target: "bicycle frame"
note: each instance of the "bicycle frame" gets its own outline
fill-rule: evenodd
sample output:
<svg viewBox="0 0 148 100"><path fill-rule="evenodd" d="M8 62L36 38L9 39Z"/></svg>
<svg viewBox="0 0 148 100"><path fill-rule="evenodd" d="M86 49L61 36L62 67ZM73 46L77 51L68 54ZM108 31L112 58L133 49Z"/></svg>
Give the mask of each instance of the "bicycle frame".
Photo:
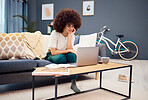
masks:
<svg viewBox="0 0 148 100"><path fill-rule="evenodd" d="M112 55L119 54L120 57L124 60L131 60L135 58L136 56L137 58L138 52L138 47L136 43L132 40L127 40L121 41L121 38L125 36L121 34L119 35L115 35L118 37L116 43L114 42L110 39L104 36L105 33L110 31L109 27L108 29L107 26L103 26L98 33L97 38L98 45L99 44L103 42L105 43L107 47L110 51ZM109 46L111 45L115 46L112 48Z"/></svg>
<svg viewBox="0 0 148 100"><path fill-rule="evenodd" d="M104 41L110 51L116 54L126 52L130 51L122 44L122 42L120 40L120 38L118 38L116 43L115 43L108 38L107 38L103 36L103 32L101 32L102 34L99 40L98 44L101 42L99 41ZM119 49L117 48L119 43L120 44L123 46L125 50L121 51L116 50L116 48ZM114 50L109 46L108 41L113 45L114 45L115 50L114 48Z"/></svg>

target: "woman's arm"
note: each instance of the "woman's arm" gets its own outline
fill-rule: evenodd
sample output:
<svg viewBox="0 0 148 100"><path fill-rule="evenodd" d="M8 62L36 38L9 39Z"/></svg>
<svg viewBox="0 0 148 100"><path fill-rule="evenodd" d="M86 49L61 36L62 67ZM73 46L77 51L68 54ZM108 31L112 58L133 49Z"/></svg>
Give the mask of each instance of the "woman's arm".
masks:
<svg viewBox="0 0 148 100"><path fill-rule="evenodd" d="M73 49L72 43L72 39L71 39L73 34L77 31L74 29L72 33L68 34L67 39L67 49Z"/></svg>
<svg viewBox="0 0 148 100"><path fill-rule="evenodd" d="M77 56L77 52L76 51L72 49L62 50L58 50L55 48L50 48L51 54L54 55L61 54L65 54L70 52L76 54Z"/></svg>
<svg viewBox="0 0 148 100"><path fill-rule="evenodd" d="M70 52L70 48L69 50L58 50L55 48L50 48L52 56L53 55L61 54L65 54L69 52Z"/></svg>
<svg viewBox="0 0 148 100"><path fill-rule="evenodd" d="M72 45L71 36L73 34L68 34L67 39L67 49L66 47L67 51L69 49L73 49Z"/></svg>

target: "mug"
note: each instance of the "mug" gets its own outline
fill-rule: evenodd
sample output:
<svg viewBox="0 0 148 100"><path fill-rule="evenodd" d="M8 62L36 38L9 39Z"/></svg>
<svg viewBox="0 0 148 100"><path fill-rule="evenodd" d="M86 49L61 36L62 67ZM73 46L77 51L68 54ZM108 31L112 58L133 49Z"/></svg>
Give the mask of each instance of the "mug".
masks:
<svg viewBox="0 0 148 100"><path fill-rule="evenodd" d="M107 64L109 61L110 57L101 57L101 60L103 64Z"/></svg>

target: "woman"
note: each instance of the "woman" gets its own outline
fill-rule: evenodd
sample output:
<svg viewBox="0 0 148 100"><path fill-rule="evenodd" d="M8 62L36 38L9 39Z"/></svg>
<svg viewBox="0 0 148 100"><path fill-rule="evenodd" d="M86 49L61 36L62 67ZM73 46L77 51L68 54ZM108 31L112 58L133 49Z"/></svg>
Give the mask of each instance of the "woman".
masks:
<svg viewBox="0 0 148 100"><path fill-rule="evenodd" d="M53 27L54 31L51 34L50 51L52 52L48 52L48 53L45 59L57 64L74 63L76 63L76 57L77 53L74 49L73 51L74 40L75 38L74 34L77 29L80 28L81 24L81 19L79 13L72 9L68 9L70 8L62 10L56 15L56 16L53 22ZM71 79L72 83L71 85L71 89L75 92L80 92L80 91L76 85L76 82L77 76L72 76Z"/></svg>

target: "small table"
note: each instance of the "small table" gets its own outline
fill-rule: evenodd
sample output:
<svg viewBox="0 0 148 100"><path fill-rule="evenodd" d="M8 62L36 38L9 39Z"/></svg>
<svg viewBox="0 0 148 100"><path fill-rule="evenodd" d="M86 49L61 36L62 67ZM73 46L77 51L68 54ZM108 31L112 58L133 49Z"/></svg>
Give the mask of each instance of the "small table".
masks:
<svg viewBox="0 0 148 100"><path fill-rule="evenodd" d="M91 73L100 72L100 77L99 81L100 83L98 88L90 89L92 90L81 91L80 93L82 93L91 91L99 89L102 89L116 94L126 97L124 98L125 100L131 98L131 87L132 71L132 65L123 64L117 63L113 63L109 62L108 64L100 64L88 66L80 67L73 68L69 68L70 73L71 74L67 76L69 76L73 75L77 75ZM116 70L114 69L128 68L128 67L130 68L130 72L129 83L128 95L127 95L120 93L107 89L103 87L102 86L102 73L103 71ZM68 96L72 95L79 94L79 93L75 93L66 95L59 97L57 97L58 80L58 78L64 77L68 77L63 75L55 75L53 76L55 79L55 98L52 98L48 100L53 100L53 99L57 100L57 98L67 97ZM32 100L34 100L34 89L35 77L38 75L33 75L32 78Z"/></svg>

